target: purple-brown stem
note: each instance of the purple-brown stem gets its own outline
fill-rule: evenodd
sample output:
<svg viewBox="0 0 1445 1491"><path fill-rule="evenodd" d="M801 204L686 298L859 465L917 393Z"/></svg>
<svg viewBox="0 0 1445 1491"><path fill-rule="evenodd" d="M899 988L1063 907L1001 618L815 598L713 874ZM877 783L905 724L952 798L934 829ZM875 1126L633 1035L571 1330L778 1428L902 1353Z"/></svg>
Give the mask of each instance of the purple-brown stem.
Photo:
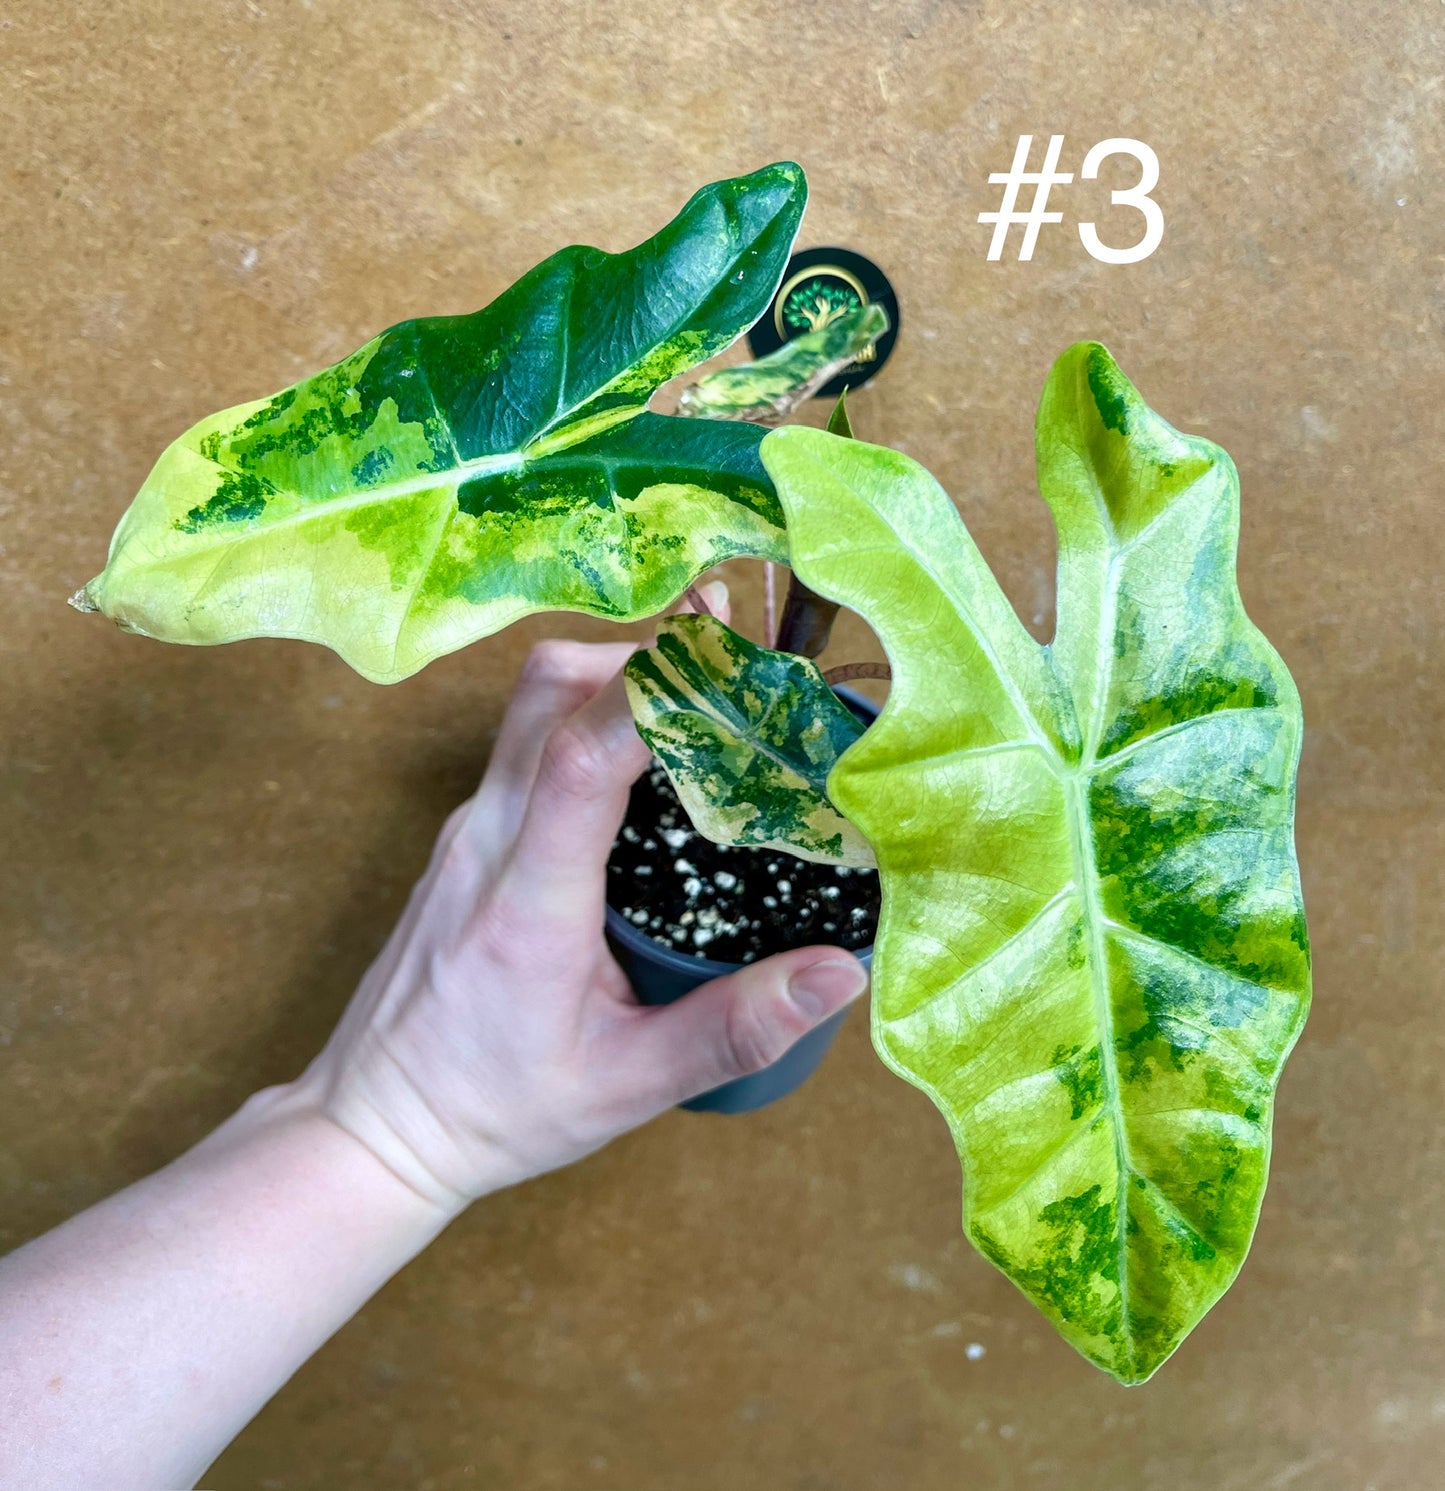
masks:
<svg viewBox="0 0 1445 1491"><path fill-rule="evenodd" d="M716 616L698 586L690 585L684 594L684 599L692 608L694 612L701 615Z"/></svg>
<svg viewBox="0 0 1445 1491"><path fill-rule="evenodd" d="M831 686L861 679L891 680L891 669L888 663L867 661L840 665L824 671L823 678Z"/></svg>
<svg viewBox="0 0 1445 1491"><path fill-rule="evenodd" d="M839 603L828 600L812 591L792 573L776 640L775 649L807 657L817 657L826 648L834 621L840 608Z"/></svg>

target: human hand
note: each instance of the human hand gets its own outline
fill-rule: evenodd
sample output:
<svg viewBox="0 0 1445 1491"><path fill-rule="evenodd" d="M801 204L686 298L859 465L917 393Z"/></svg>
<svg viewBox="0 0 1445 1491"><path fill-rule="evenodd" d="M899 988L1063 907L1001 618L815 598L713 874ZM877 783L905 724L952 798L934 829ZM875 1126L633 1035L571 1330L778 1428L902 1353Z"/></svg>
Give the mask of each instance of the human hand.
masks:
<svg viewBox="0 0 1445 1491"><path fill-rule="evenodd" d="M0 1482L37 1487L189 1485L299 1365L475 1196L576 1159L679 1101L772 1062L796 1039L864 990L866 972L841 949L806 948L748 966L663 1008L639 1007L603 940L605 865L633 780L648 763L617 674L631 647L552 642L535 649L508 711L480 790L449 818L402 918L321 1054L296 1081L255 1094L226 1122L174 1162L0 1261Z"/></svg>
<svg viewBox="0 0 1445 1491"><path fill-rule="evenodd" d="M484 1193L575 1160L679 1102L774 1062L796 1040L864 991L868 976L854 956L837 948L809 947L762 960L664 1007L640 1006L604 942L605 864L626 807L630 784L647 765L648 752L635 730L619 673L633 646L550 641L535 647L522 673L479 791L447 819L427 869L396 928L327 1045L295 1087L423 1197L453 1213Z"/></svg>

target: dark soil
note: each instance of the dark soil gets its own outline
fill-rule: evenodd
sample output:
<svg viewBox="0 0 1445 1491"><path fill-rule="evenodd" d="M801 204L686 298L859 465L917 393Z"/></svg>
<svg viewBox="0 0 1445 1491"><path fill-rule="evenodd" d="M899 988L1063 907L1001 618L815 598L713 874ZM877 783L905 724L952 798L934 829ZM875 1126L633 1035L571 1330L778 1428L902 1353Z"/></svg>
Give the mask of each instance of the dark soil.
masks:
<svg viewBox="0 0 1445 1491"><path fill-rule="evenodd" d="M877 872L813 863L772 851L716 845L695 832L662 767L655 762L633 787L627 816L608 863L608 902L659 944L699 957L740 964L801 946L826 942L855 952L874 942L880 901Z"/></svg>

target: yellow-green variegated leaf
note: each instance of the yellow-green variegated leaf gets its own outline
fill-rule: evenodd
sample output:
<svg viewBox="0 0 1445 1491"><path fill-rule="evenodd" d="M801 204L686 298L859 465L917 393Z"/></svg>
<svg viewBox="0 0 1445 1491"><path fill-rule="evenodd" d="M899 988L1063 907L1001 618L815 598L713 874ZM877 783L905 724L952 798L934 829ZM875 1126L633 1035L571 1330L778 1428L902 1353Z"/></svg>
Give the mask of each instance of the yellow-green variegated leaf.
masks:
<svg viewBox="0 0 1445 1491"><path fill-rule="evenodd" d="M781 850L806 860L871 868L874 862L869 845L828 799L825 780L842 752L861 736L866 726L837 698L811 660L757 646L709 615L681 615L661 622L655 646L635 652L625 668L625 682L639 732L662 764L698 832L717 843Z"/></svg>
<svg viewBox="0 0 1445 1491"><path fill-rule="evenodd" d="M179 438L163 455L115 533L106 569L76 600L134 631L178 643L217 643L258 635L304 638L330 646L366 676L387 683L534 610L567 609L624 620L658 613L708 567L739 554L786 558L780 511L757 454L761 430L647 414L646 401L663 382L723 349L765 309L786 264L807 194L801 169L781 164L706 187L657 236L622 254L575 246L555 253L477 314L401 322L335 366L271 398L213 414Z"/></svg>
<svg viewBox="0 0 1445 1491"><path fill-rule="evenodd" d="M1086 1356L1128 1384L1146 1380L1229 1285L1248 1250L1265 1186L1275 1083L1308 1009L1310 960L1291 827L1302 715L1289 672L1243 611L1235 575L1239 485L1228 455L1205 440L1180 434L1151 411L1100 345L1077 345L1051 371L1038 417L1039 481L1056 519L1060 549L1057 641L1043 649L1022 628L945 494L919 465L897 453L798 428L771 433L762 450L787 515L795 567L809 586L860 611L876 629L892 662L893 688L881 718L831 773L829 794L875 846L884 906L874 970L874 1040L887 1065L928 1093L948 1120L965 1167L965 1230Z"/></svg>
<svg viewBox="0 0 1445 1491"><path fill-rule="evenodd" d="M889 329L888 315L882 306L873 303L850 310L820 330L796 337L762 359L709 373L683 391L677 410L682 416L778 424L851 363Z"/></svg>

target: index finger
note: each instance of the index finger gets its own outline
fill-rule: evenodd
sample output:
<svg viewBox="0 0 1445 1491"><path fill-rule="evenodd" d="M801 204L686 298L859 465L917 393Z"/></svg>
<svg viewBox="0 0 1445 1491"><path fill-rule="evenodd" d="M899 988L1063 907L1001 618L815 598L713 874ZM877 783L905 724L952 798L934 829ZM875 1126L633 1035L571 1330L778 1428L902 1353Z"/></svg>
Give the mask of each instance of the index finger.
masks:
<svg viewBox="0 0 1445 1491"><path fill-rule="evenodd" d="M557 726L586 703L621 669L638 644L624 642L599 644L549 639L538 644L529 655L502 723L483 780L475 796L465 831L477 835L478 847L499 855L517 834L546 739ZM722 581L711 581L699 588L713 613L726 621L729 615L728 590ZM685 595L673 610L692 609Z"/></svg>
<svg viewBox="0 0 1445 1491"><path fill-rule="evenodd" d="M521 916L601 918L605 894L605 864L625 814L631 785L646 767L651 754L637 732L620 671L585 706L555 728L546 741L516 839L500 880L500 891Z"/></svg>

